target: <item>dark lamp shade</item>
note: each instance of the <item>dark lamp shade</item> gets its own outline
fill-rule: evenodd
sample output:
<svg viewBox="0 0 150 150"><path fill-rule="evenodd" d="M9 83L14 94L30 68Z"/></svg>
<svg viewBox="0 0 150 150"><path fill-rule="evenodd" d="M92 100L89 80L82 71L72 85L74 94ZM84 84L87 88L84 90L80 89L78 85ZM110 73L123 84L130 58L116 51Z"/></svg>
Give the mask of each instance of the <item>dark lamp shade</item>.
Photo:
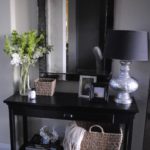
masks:
<svg viewBox="0 0 150 150"><path fill-rule="evenodd" d="M104 51L104 57L112 59L126 60L143 61L147 61L148 59L148 33L144 31L135 31L117 30L111 30L110 32L109 30L106 39L106 43Z"/></svg>

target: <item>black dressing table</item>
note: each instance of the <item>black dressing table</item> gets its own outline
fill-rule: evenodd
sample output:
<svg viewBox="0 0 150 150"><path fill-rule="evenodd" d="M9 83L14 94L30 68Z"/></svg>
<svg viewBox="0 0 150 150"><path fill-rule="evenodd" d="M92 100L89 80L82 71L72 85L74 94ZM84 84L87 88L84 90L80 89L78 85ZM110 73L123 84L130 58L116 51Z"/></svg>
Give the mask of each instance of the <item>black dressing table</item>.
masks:
<svg viewBox="0 0 150 150"><path fill-rule="evenodd" d="M119 124L124 124L125 126L124 141L124 150L131 150L133 121L135 115L138 111L138 109L135 101L133 98L133 103L128 107L123 106L125 105L119 105L113 102L113 97L110 96L108 102L104 102L100 103L88 101L87 99L80 98L79 99L77 94L69 93L55 93L54 96L50 97L46 96L37 96L36 100L34 101L30 101L26 96L14 95L10 97L3 101L8 105L9 111L10 130L11 146L11 150L16 150L16 143L15 120L15 115L18 115L23 117L23 134L24 144L27 144L28 140L28 136L27 132L28 128L27 124L28 120L28 117L51 118L57 119L72 120L96 121L98 121L106 123Z"/></svg>

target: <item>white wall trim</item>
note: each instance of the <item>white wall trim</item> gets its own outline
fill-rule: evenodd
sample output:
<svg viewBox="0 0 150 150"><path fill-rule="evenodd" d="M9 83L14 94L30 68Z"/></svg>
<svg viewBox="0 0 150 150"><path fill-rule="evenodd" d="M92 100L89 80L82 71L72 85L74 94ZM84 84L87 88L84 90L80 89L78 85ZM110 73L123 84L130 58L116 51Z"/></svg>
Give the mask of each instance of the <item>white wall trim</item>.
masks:
<svg viewBox="0 0 150 150"><path fill-rule="evenodd" d="M11 31L16 30L16 12L15 11L16 9L15 4L16 6L15 0L10 0L10 12L12 13L10 13L11 27Z"/></svg>
<svg viewBox="0 0 150 150"><path fill-rule="evenodd" d="M10 150L10 144L8 144L0 143L0 150Z"/></svg>

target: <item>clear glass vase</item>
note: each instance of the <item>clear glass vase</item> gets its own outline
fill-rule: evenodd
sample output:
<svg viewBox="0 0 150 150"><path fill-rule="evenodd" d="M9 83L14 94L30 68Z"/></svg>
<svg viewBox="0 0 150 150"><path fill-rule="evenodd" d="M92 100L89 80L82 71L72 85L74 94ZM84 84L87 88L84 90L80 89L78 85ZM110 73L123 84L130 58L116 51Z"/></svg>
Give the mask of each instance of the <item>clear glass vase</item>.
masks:
<svg viewBox="0 0 150 150"><path fill-rule="evenodd" d="M29 72L30 64L26 63L22 63L24 64L21 64L20 69L20 78L19 91L20 95L27 95L29 90L30 90L29 76Z"/></svg>

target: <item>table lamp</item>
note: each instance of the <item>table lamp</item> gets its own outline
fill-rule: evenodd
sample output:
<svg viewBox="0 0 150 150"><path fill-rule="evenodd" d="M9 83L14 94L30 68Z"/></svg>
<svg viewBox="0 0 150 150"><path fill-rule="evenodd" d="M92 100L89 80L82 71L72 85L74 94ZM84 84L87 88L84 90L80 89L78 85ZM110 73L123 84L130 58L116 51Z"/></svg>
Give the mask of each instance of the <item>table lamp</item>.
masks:
<svg viewBox="0 0 150 150"><path fill-rule="evenodd" d="M131 104L132 102L132 100L129 94L137 90L138 86L138 84L136 80L129 76L131 75L129 73L130 69L130 65L132 61L147 61L148 59L148 33L144 31L136 31L118 30L111 30L107 32L106 43L104 51L104 57L106 58L115 59L119 59L121 64L119 76L118 78L111 79L109 84L114 90L118 91L117 97L115 98L115 102L121 104Z"/></svg>

